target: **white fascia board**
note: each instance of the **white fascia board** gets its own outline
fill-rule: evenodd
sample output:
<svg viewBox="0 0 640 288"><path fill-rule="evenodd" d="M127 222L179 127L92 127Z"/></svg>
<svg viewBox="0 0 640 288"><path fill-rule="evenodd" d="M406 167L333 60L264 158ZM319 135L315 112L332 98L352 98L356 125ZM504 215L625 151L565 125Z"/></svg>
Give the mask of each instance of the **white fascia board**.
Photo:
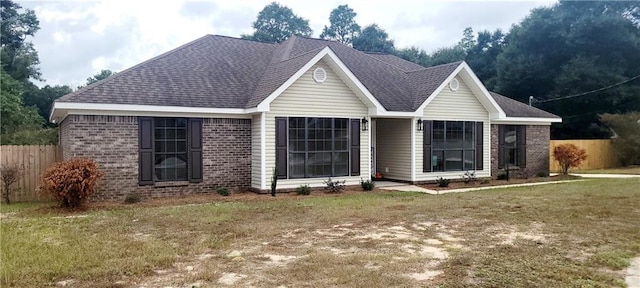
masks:
<svg viewBox="0 0 640 288"><path fill-rule="evenodd" d="M355 76L338 57L331 49L327 46L318 53L291 77L260 103L257 106L257 112L268 112L270 108L269 105L273 101L287 89L296 81L323 58L327 56L332 63L337 67L342 74L346 75L347 80L353 84L359 91L358 92L364 95L370 104L379 109L384 109L380 103L377 100Z"/></svg>
<svg viewBox="0 0 640 288"><path fill-rule="evenodd" d="M51 122L60 122L68 115L103 115L126 116L145 116L168 117L197 117L212 118L216 117L235 118L252 118L249 113L253 113L255 109L231 108L182 107L176 106L139 105L121 104L106 104L86 103L64 102L54 102L50 117Z"/></svg>
<svg viewBox="0 0 640 288"><path fill-rule="evenodd" d="M386 111L388 110L381 108L373 107L369 109L369 113L372 117L383 118L407 118L422 117L422 114L418 113L417 111L413 112Z"/></svg>
<svg viewBox="0 0 640 288"><path fill-rule="evenodd" d="M491 123L494 124L518 125L550 125L553 123L561 123L563 119L559 118L545 118L523 117L504 117L506 118L495 119L491 119Z"/></svg>
<svg viewBox="0 0 640 288"><path fill-rule="evenodd" d="M482 94L489 102L491 106L496 111L487 111L490 113L498 113L499 118L506 117L506 114L490 95L490 94L486 88L471 69L466 63L467 62L462 62L438 87L425 101L416 111L423 111L430 102L447 86L449 82L463 70L465 70L475 85L481 90Z"/></svg>

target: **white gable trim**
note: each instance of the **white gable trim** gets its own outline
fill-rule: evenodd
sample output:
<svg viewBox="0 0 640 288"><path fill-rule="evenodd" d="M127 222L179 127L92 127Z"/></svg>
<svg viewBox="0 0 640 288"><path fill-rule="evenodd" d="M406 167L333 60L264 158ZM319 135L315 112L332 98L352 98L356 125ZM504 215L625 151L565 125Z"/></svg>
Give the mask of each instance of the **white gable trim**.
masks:
<svg viewBox="0 0 640 288"><path fill-rule="evenodd" d="M178 106L135 105L125 104L106 104L86 103L64 102L54 102L50 116L50 121L54 123L59 123L69 115L103 115L126 116L143 116L166 117L192 117L215 118L242 118L251 119L250 113L256 113L255 109L229 108L184 107Z"/></svg>
<svg viewBox="0 0 640 288"><path fill-rule="evenodd" d="M467 62L462 62L438 87L425 101L416 111L423 111L426 107L448 84L448 83L463 71L466 72L469 77L472 81L475 86L481 90L481 95L486 101L480 101L483 106L488 110L489 114L497 116L496 118L505 118L506 114L492 97L491 97L489 92L479 79L471 69L466 63ZM488 101L489 105L484 104ZM477 98L479 95L476 95Z"/></svg>
<svg viewBox="0 0 640 288"><path fill-rule="evenodd" d="M356 88L354 92L367 106L376 108L376 110L384 110L386 111L378 101L354 75L331 49L327 46L317 54L291 77L261 102L257 106L257 111L262 112L270 111L270 104L296 81L321 60L326 57L329 62L328 64L333 68L337 67L339 71L333 71L340 76L343 74L347 77L341 77L343 81L348 82L347 84L351 89ZM361 95L365 97L360 97Z"/></svg>

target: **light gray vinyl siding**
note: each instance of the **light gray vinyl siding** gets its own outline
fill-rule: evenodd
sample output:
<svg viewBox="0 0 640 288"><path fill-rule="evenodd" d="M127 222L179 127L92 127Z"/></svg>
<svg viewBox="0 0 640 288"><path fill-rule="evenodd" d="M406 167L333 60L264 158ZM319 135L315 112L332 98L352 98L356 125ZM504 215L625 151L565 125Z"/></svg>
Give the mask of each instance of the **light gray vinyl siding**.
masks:
<svg viewBox="0 0 640 288"><path fill-rule="evenodd" d="M335 73L325 62L321 60L304 74L270 104L270 110L266 116L266 182L270 181L275 161L275 117L319 117L360 119L368 116L368 108ZM347 184L358 184L361 178L368 179L370 175L369 158L369 131L360 131L361 142L360 157L361 161L360 176L348 177L336 177L335 180L347 180ZM323 185L324 178L309 178L305 179L278 179L278 188L293 188L305 184L318 187ZM319 67L325 68L328 78L322 83L316 83L312 77L313 70Z"/></svg>
<svg viewBox="0 0 640 288"><path fill-rule="evenodd" d="M456 77L460 84L458 91L452 91L448 85L425 107L424 112L423 120L439 120L462 121L483 121L483 137L484 141L483 150L483 170L475 172L477 177L490 177L490 124L488 112L469 88L462 78ZM463 171L423 173L423 131L416 131L416 150L415 164L416 170L416 181L421 181L434 180L438 177L453 179L461 178Z"/></svg>
<svg viewBox="0 0 640 288"><path fill-rule="evenodd" d="M261 130L261 114L257 114L252 116L251 129L251 147L252 151L251 156L251 186L260 189L261 187L261 138L260 134Z"/></svg>
<svg viewBox="0 0 640 288"><path fill-rule="evenodd" d="M383 173L383 177L390 179L411 181L411 119L387 119L381 118L376 120L376 147L377 155L376 164L377 172Z"/></svg>

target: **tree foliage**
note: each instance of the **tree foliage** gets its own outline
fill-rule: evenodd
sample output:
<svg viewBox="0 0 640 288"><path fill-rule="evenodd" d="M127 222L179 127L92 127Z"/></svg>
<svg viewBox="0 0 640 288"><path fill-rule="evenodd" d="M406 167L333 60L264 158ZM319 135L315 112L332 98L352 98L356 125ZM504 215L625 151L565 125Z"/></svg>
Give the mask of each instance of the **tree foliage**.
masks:
<svg viewBox="0 0 640 288"><path fill-rule="evenodd" d="M102 69L102 70L96 73L92 76L87 78L86 81L85 85L78 86L77 88L80 89L84 87L92 84L105 79L114 75L118 73L112 71L108 69Z"/></svg>
<svg viewBox="0 0 640 288"><path fill-rule="evenodd" d="M39 30L39 23L33 10L24 9L18 4L10 0L0 0L0 14L2 21L0 27L0 61L2 64L2 69L15 79L21 82L27 81L31 78L41 81L41 74L37 66L39 63L37 52L32 43L26 41L27 37L32 36Z"/></svg>
<svg viewBox="0 0 640 288"><path fill-rule="evenodd" d="M611 140L614 147L620 163L626 166L631 164L640 165L640 112L631 112L623 114L606 114L600 115L601 121L615 132L616 137Z"/></svg>
<svg viewBox="0 0 640 288"><path fill-rule="evenodd" d="M394 41L390 39L386 31L385 31L376 24L372 24L364 28L358 36L353 39L353 48L361 51L368 52L372 52L387 53L391 54L395 52Z"/></svg>
<svg viewBox="0 0 640 288"><path fill-rule="evenodd" d="M2 69L0 77L0 113L2 120L0 123L0 132L3 136L2 139L2 144L8 144L5 136L26 129L32 129L40 127L43 123L44 119L38 115L36 107L29 107L25 106L21 97L23 89L23 85L14 79L3 70Z"/></svg>
<svg viewBox="0 0 640 288"><path fill-rule="evenodd" d="M564 97L600 89L631 78L640 74L640 28L628 17L628 12L637 10L640 2L576 1L562 1L552 6L534 9L529 16L519 24L512 27L506 39L508 43L498 58L496 88L498 92L524 102L531 95L542 101L540 107L563 117L563 124L552 126L552 138L593 138L608 137L609 131L598 122L597 114L602 112L619 113L640 109L640 80L577 97Z"/></svg>
<svg viewBox="0 0 640 288"><path fill-rule="evenodd" d="M573 144L569 143L567 144L562 144L555 147L553 153L554 159L558 162L561 169L561 173L564 175L567 175L570 169L573 168L579 167L582 161L586 160L587 156L586 150L578 147Z"/></svg>
<svg viewBox="0 0 640 288"><path fill-rule="evenodd" d="M344 44L350 45L361 30L361 27L355 22L356 12L347 5L339 5L338 7L331 11L329 19L330 21L330 26L325 26L319 38L333 40Z"/></svg>
<svg viewBox="0 0 640 288"><path fill-rule="evenodd" d="M272 2L259 12L256 20L253 24L254 32L250 35L242 35L242 38L263 42L272 43L279 43L286 40L293 35L302 36L311 36L312 32L308 20L295 15L291 9L286 6L282 6L276 2Z"/></svg>
<svg viewBox="0 0 640 288"><path fill-rule="evenodd" d="M57 85L53 86L47 85L41 88L39 88L33 84L29 83L26 86L25 92L23 93L23 97L24 105L29 106L35 106L37 109L39 115L44 119L48 119L51 107L54 101L62 96L73 92L72 88L67 85Z"/></svg>

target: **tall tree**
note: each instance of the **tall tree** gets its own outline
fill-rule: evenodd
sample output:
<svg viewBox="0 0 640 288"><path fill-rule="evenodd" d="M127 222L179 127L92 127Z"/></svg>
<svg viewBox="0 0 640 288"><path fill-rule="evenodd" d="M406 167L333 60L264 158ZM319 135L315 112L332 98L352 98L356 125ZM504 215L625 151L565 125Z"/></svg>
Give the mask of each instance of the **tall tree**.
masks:
<svg viewBox="0 0 640 288"><path fill-rule="evenodd" d="M87 79L86 85L89 85L94 83L105 79L116 74L116 72L114 72L108 69L103 69L99 72L98 72L91 77L87 78L86 81Z"/></svg>
<svg viewBox="0 0 640 288"><path fill-rule="evenodd" d="M2 69L15 79L21 82L27 81L31 78L41 81L41 75L38 67L39 61L37 53L35 49L31 43L26 41L27 37L32 36L39 30L39 23L33 10L24 9L18 4L10 0L0 0L0 15L2 20L0 26L0 61L2 64Z"/></svg>
<svg viewBox="0 0 640 288"><path fill-rule="evenodd" d="M250 35L242 35L242 38L247 39L270 43L279 43L286 40L293 35L302 36L311 36L312 32L308 20L295 15L291 9L286 6L282 6L276 2L272 2L259 12L257 19L253 24L254 32Z"/></svg>
<svg viewBox="0 0 640 288"><path fill-rule="evenodd" d="M25 107L21 97L23 86L19 81L15 80L3 70L0 70L0 112L2 119L0 123L0 132L2 140L2 144L7 144L8 136L21 130L26 129L39 129L44 122L44 119L39 116L35 107Z"/></svg>
<svg viewBox="0 0 640 288"><path fill-rule="evenodd" d="M27 86L26 90L23 94L23 101L26 106L35 106L38 110L38 114L44 119L48 119L52 103L57 99L67 94L73 92L72 88L67 85L57 85L53 86L47 85L41 88L40 88L30 83Z"/></svg>
<svg viewBox="0 0 640 288"><path fill-rule="evenodd" d="M499 28L493 32L485 31L478 32L476 43L467 52L465 60L473 70L478 77L489 90L494 90L496 85L497 77L497 58L502 52L507 42L505 40L505 35Z"/></svg>
<svg viewBox="0 0 640 288"><path fill-rule="evenodd" d="M362 28L356 23L354 18L357 16L357 13L347 5L339 5L338 7L331 11L329 19L331 23L329 27L325 26L322 33L320 34L320 38L334 40L347 45L351 44Z"/></svg>
<svg viewBox="0 0 640 288"><path fill-rule="evenodd" d="M470 27L466 27L463 32L463 38L461 39L457 45L459 47L466 52L467 52L473 48L476 44L476 42L475 37L473 33L473 29Z"/></svg>
<svg viewBox="0 0 640 288"><path fill-rule="evenodd" d="M387 53L391 54L395 52L394 41L389 38L387 32L382 29L376 24L372 24L364 28L358 36L353 39L353 48L361 51L370 52L376 52Z"/></svg>
<svg viewBox="0 0 640 288"><path fill-rule="evenodd" d="M457 46L450 47L440 48L431 54L431 65L433 66L438 65L455 62L464 60L466 56L465 50L461 46L455 45Z"/></svg>
<svg viewBox="0 0 640 288"><path fill-rule="evenodd" d="M624 82L640 74L640 29L628 13L638 9L640 2L599 1L595 2L561 1L550 7L534 9L529 16L518 25L513 26L506 40L508 44L498 58L496 90L524 102L531 95L538 99L541 107L563 117L563 124L552 126L552 138L597 138L609 136L609 132L599 121L597 113L623 113L634 110L640 111L640 80Z"/></svg>
<svg viewBox="0 0 640 288"><path fill-rule="evenodd" d="M408 48L404 48L396 50L394 54L398 57L403 59L417 64L426 67L432 66L432 60L430 56L424 50L419 48L415 46L412 46Z"/></svg>

